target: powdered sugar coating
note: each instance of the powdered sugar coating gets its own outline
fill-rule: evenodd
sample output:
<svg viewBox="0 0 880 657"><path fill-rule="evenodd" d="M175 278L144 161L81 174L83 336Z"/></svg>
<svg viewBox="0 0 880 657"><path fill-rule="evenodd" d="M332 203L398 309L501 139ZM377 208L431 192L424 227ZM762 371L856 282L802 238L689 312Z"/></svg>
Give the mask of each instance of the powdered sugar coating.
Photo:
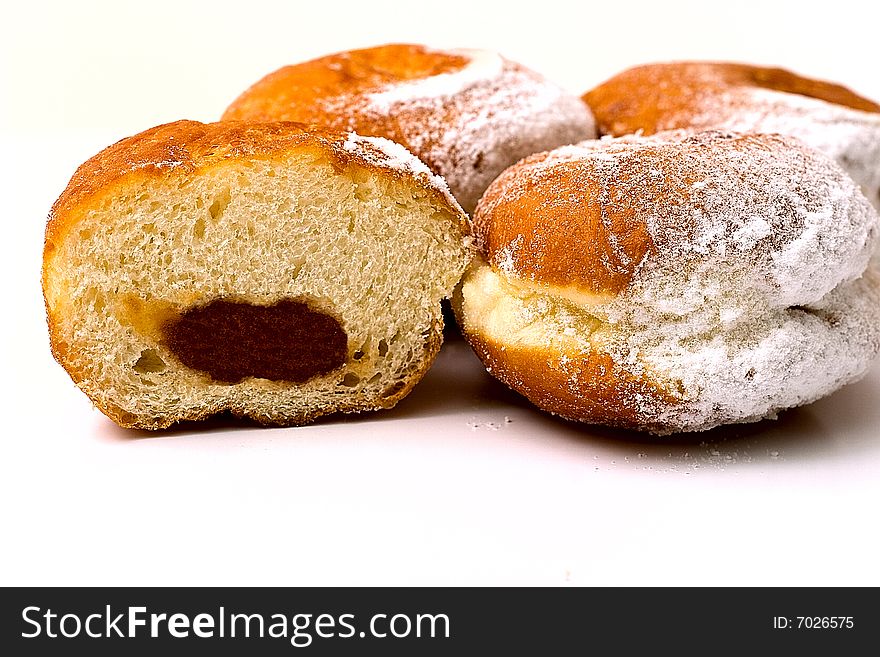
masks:
<svg viewBox="0 0 880 657"><path fill-rule="evenodd" d="M691 430L700 430L730 422L747 422L776 417L778 411L812 402L862 378L880 348L880 280L873 271L856 280L841 284L817 302L803 306L751 314L715 333L701 334L679 329L668 332L663 340L651 340L645 331L634 333L630 341L645 344L639 355L645 366L679 382L685 399L680 405L665 409L660 418L664 424Z"/></svg>
<svg viewBox="0 0 880 657"><path fill-rule="evenodd" d="M585 95L599 117L603 133L620 135L643 130L647 133L676 129L777 133L796 137L832 157L851 175L874 206L880 210L880 106L840 85L804 77L786 70L722 62L672 62L646 65L626 70Z"/></svg>
<svg viewBox="0 0 880 657"><path fill-rule="evenodd" d="M779 410L814 400L862 376L880 347L880 277L866 266L880 234L880 218L848 176L831 159L786 136L675 132L587 142L529 158L506 172L490 187L475 216L478 241L490 259L491 273L469 274L462 290L465 319L482 340L543 351L549 374L564 373L569 396L588 393L584 358L598 352L609 354L621 377L658 382L674 401L666 402L631 392L624 402L641 427L658 432L707 429L722 423L751 421L772 416ZM637 262L631 261L632 245L614 250L622 234L610 236L601 274L623 270L629 281L618 293L598 292L589 270L574 266L549 282L531 266L537 260L565 269L553 252L556 236L573 256L584 249L586 234L553 235L552 226L541 226L526 234L509 229L501 242L493 241L495 211L512 198L538 193L554 196L540 185L560 169L566 173L566 185L555 183L557 198L586 187L594 194L585 203L598 203L610 231L621 229L612 216L627 217L625 225L642 224L647 230L647 249ZM521 391L529 374L513 365L502 379ZM591 419L566 410L556 411L574 419Z"/></svg>
<svg viewBox="0 0 880 657"><path fill-rule="evenodd" d="M469 49L439 50L411 44L389 44L382 46L342 52L283 68L264 77L235 100L223 115L225 120L290 121L322 125L338 131L391 139L407 148L444 179L466 212L472 212L481 193L501 171L526 155L597 136L591 112L582 100L525 67L489 51Z"/></svg>
<svg viewBox="0 0 880 657"><path fill-rule="evenodd" d="M379 137L365 137L351 131L342 146L344 150L357 154L372 164L413 175L444 195L453 207L460 208L459 204L452 195L445 180L431 171L427 165L404 147L390 140Z"/></svg>
<svg viewBox="0 0 880 657"><path fill-rule="evenodd" d="M719 129L742 132L778 133L793 136L834 158L862 188L863 192L876 208L880 209L880 114L861 111L801 95L758 88L742 88L731 90L695 108L695 113L691 120L694 129Z"/></svg>
<svg viewBox="0 0 880 657"><path fill-rule="evenodd" d="M365 112L403 117L399 126L405 144L445 178L454 194L466 211L472 212L480 196L489 184L501 171L526 155L596 136L594 121L586 105L578 98L531 70L491 53L457 50L454 54L465 55L478 62L433 84L439 76L403 86L404 93L398 93L393 86L369 97Z"/></svg>
<svg viewBox="0 0 880 657"><path fill-rule="evenodd" d="M815 302L840 283L860 276L878 235L877 216L850 179L835 162L792 138L779 135L749 135L712 131L697 133L682 130L663 132L649 137L631 136L590 140L528 158L505 174L490 189L476 219L479 233L483 215L491 217L493 200L512 194L528 195L547 169L566 164L567 184L579 188L599 185L600 191L594 201L606 209L606 215L627 210L635 213L630 223L645 223L650 240L649 256L636 263L616 243L615 228L609 224L606 236L612 249L608 269L627 268L638 274L626 290L624 307L636 302L661 307L664 313L682 315L691 313L731 277L749 284L737 291L735 301L758 294L773 308ZM607 312L619 312L616 302L609 302ZM554 194L565 197L570 190L559 188ZM644 281L665 282L665 286L646 285ZM723 275L712 276L723 262ZM510 273L518 274L515 258ZM580 282L573 276L568 283L577 286ZM618 182L625 178L627 187L621 188ZM522 256L524 243L518 240Z"/></svg>

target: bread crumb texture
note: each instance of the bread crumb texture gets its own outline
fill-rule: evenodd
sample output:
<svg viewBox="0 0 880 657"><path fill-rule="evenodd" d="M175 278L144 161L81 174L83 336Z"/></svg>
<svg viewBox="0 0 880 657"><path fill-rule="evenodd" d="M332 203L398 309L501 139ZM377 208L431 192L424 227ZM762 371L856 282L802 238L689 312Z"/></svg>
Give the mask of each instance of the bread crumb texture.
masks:
<svg viewBox="0 0 880 657"><path fill-rule="evenodd" d="M850 178L831 159L790 137L673 131L646 137L605 138L534 156L508 169L487 191L475 213L475 232L483 256L467 271L455 300L460 323L490 372L546 410L571 419L666 433L705 430L724 423L756 421L789 407L809 403L862 376L880 347L880 272L868 260L878 241L878 215Z"/></svg>
<svg viewBox="0 0 880 657"><path fill-rule="evenodd" d="M401 399L429 368L443 339L440 300L449 294L473 254L467 219L442 182L414 157L390 142L324 131L291 123L260 124L179 122L155 128L115 144L81 166L53 208L47 228L42 278L53 352L78 385L103 412L122 425L156 430L181 420L201 419L224 410L267 424L301 424L324 414L388 408ZM207 373L186 367L169 346L166 329L187 312L220 300L268 308L301 303L336 320L346 336L343 364L300 383L248 377L233 383L213 380Z"/></svg>

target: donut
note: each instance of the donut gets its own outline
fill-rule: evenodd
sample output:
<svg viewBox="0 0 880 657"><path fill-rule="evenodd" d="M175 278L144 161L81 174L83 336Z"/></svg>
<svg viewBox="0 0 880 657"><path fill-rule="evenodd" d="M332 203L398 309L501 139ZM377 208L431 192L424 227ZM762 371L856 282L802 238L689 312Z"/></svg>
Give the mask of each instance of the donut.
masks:
<svg viewBox="0 0 880 657"><path fill-rule="evenodd" d="M181 121L153 128L110 146L80 166L52 208L46 229L42 278L52 353L99 410L123 427L157 430L183 420L199 420L224 411L268 425L299 425L324 415L390 408L420 380L436 356L442 340L441 299L450 294L474 252L468 219L442 181L402 146L383 139L340 133L293 123L204 123Z"/></svg>
<svg viewBox="0 0 880 657"><path fill-rule="evenodd" d="M444 179L463 208L470 214L484 189L502 170L527 155L596 136L593 119L581 100L536 73L493 52L473 49L435 50L419 45L392 44L338 53L279 69L263 78L238 97L223 114L224 120L290 120L325 125L334 129L387 138L408 148Z"/></svg>
<svg viewBox="0 0 880 657"><path fill-rule="evenodd" d="M733 63L679 62L644 65L626 70L583 95L595 115L600 134L618 136L640 132L646 135L665 130L680 129L778 133L796 137L833 158L851 175L871 202L880 210L880 105L836 84L803 77L786 70Z"/></svg>
<svg viewBox="0 0 880 657"><path fill-rule="evenodd" d="M540 408L571 420L666 434L775 417L780 410L808 403L862 377L880 347L880 273L866 267L880 231L880 218L850 178L832 159L792 138L775 135L672 131L589 141L526 158L504 172L489 188L475 211L474 230L480 255L468 269L452 301L460 327L489 372Z"/></svg>

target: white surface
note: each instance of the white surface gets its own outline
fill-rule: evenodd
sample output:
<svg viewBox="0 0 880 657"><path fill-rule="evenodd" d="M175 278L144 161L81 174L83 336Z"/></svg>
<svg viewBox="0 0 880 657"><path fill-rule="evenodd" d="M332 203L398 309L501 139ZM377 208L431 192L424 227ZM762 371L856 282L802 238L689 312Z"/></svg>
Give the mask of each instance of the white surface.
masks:
<svg viewBox="0 0 880 657"><path fill-rule="evenodd" d="M211 121L247 85L278 66L339 49L396 40L495 48L580 92L630 64L678 57L727 58L777 64L846 83L870 97L880 98L875 52L878 11L861 2L835 2L832 10L796 3L758 3L742 9L705 3L614 3L613 9L541 1L540 10L511 3L446 2L442 13L384 2L309 5L252 1L244 14L240 3L16 3L2 25L2 176L6 234L2 242L2 280L8 298L2 326L2 397L6 403L0 471L0 584L794 584L879 585L877 504L880 499L880 367L876 363L867 379L811 406L787 413L778 421L717 431L676 443L559 422L536 411L485 375L463 342L448 343L427 379L393 411L294 429L261 430L224 421L153 436L119 429L91 407L49 355L38 281L44 218L77 164L113 140L160 122L185 117Z"/></svg>

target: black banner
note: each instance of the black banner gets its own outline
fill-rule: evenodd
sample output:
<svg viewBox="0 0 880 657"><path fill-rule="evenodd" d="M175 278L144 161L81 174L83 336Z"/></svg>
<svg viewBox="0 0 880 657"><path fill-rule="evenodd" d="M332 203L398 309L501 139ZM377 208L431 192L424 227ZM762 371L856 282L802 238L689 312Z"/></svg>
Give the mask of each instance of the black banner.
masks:
<svg viewBox="0 0 880 657"><path fill-rule="evenodd" d="M873 589L566 588L461 589L383 588L296 589L216 588L186 589L152 588L24 588L2 590L2 648L5 655L65 654L74 649L90 655L159 654L337 655L358 654L409 655L471 654L478 649L511 654L587 654L600 648L617 654L646 649L663 649L678 654L712 654L736 649L805 650L847 655L858 646L876 645L880 637L880 612Z"/></svg>

